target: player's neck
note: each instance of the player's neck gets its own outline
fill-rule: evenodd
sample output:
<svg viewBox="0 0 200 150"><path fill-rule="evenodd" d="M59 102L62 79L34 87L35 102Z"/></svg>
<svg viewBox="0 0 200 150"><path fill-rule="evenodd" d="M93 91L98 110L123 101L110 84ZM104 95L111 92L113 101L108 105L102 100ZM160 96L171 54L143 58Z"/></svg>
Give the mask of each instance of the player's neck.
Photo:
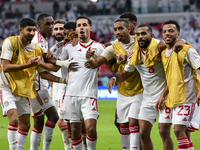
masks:
<svg viewBox="0 0 200 150"><path fill-rule="evenodd" d="M82 43L88 43L91 39L90 38L84 39L80 39L79 37L79 42Z"/></svg>
<svg viewBox="0 0 200 150"><path fill-rule="evenodd" d="M166 44L166 46L169 50L170 49L175 45L176 41L175 41L172 43Z"/></svg>
<svg viewBox="0 0 200 150"><path fill-rule="evenodd" d="M47 34L46 34L42 32L41 32L40 28L38 31L39 31L41 35L45 38L47 38Z"/></svg>

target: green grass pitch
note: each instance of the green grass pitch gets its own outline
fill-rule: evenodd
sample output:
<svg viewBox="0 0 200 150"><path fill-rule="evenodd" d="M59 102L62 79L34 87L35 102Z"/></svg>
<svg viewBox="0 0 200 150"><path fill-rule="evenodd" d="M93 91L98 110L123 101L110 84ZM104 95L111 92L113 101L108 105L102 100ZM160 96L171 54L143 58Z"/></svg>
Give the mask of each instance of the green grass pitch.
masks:
<svg viewBox="0 0 200 150"><path fill-rule="evenodd" d="M114 117L115 111L116 101L98 101L99 107L99 112L100 116L98 120L97 127L98 136L97 145L97 150L121 150L120 137L120 135L114 125ZM8 118L6 117L2 117L2 111L0 107L0 149L3 150L9 150L7 138ZM56 126L53 137L51 147L50 145L50 150L56 150L54 149L60 150L64 150L64 148L61 135L58 126ZM162 143L158 130L158 122L156 122L153 127L151 134L152 139L154 147L154 150L162 150ZM198 131L191 134L195 150L200 150L199 137L200 135ZM24 150L29 150L30 142L30 137L31 129L30 129L25 146ZM174 135L173 130L171 130L171 135L173 139L174 143L174 150L178 150L177 145L176 139ZM42 144L41 142L40 149L38 150L42 150ZM33 125L32 118L31 120L31 125Z"/></svg>

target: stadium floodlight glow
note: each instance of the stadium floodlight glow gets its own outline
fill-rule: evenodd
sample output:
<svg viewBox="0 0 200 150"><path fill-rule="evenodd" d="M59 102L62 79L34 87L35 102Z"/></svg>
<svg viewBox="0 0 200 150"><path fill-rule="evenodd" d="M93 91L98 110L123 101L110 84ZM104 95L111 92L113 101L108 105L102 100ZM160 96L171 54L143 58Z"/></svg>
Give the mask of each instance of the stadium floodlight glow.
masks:
<svg viewBox="0 0 200 150"><path fill-rule="evenodd" d="M98 1L96 0L90 0L95 3Z"/></svg>

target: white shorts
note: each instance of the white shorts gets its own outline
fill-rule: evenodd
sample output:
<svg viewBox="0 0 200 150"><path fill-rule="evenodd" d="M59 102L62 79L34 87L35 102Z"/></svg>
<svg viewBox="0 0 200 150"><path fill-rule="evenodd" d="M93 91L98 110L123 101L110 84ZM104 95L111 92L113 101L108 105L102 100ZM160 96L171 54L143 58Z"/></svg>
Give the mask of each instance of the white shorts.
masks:
<svg viewBox="0 0 200 150"><path fill-rule="evenodd" d="M32 116L34 117L43 115L43 111L44 112L51 107L54 106L53 102L47 90L40 90L36 93L38 93L37 97L34 99L29 99L30 101L31 106L32 110L32 114L33 112Z"/></svg>
<svg viewBox="0 0 200 150"><path fill-rule="evenodd" d="M156 121L157 117L158 117L159 113L155 108L155 106L149 106L144 104L144 102L143 102L140 108L139 116L139 120L143 120L148 121L153 125Z"/></svg>
<svg viewBox="0 0 200 150"><path fill-rule="evenodd" d="M63 112L64 114L63 105L63 100L61 99L57 100L53 100L55 106L58 113L59 118L63 119Z"/></svg>
<svg viewBox="0 0 200 150"><path fill-rule="evenodd" d="M192 118L194 111L195 107L195 103L191 103L193 104L182 104L174 108L173 107L173 112L172 123L173 125L176 124L184 125L188 127L189 124L192 119Z"/></svg>
<svg viewBox="0 0 200 150"><path fill-rule="evenodd" d="M25 97L16 95L11 92L6 91L2 90L0 90L0 96L1 104L3 112L3 116L7 116L7 112L12 109L17 109L18 113L18 116L20 116L24 114L30 114L31 110L30 112L30 104L29 100Z"/></svg>
<svg viewBox="0 0 200 150"><path fill-rule="evenodd" d="M167 107L165 106L162 111L159 111L159 123L172 123L172 110L173 112L172 108Z"/></svg>
<svg viewBox="0 0 200 150"><path fill-rule="evenodd" d="M63 108L65 111L64 119L67 119L71 121L69 122L81 122L82 118L84 118L84 120L91 119L95 119L97 120L99 116L98 109L98 104L97 99L87 97L71 96L65 96L63 106Z"/></svg>
<svg viewBox="0 0 200 150"><path fill-rule="evenodd" d="M117 122L120 123L125 123L129 121L128 119L129 117L131 118L138 119L139 115L140 108L143 98L143 94L138 94L134 96L129 97L127 96L121 95L123 94L118 93L117 98Z"/></svg>
<svg viewBox="0 0 200 150"><path fill-rule="evenodd" d="M200 106L196 106L198 105L196 104L193 116L191 122L190 121L189 125L187 129L192 132L194 132L194 131L199 129L199 125L200 115Z"/></svg>

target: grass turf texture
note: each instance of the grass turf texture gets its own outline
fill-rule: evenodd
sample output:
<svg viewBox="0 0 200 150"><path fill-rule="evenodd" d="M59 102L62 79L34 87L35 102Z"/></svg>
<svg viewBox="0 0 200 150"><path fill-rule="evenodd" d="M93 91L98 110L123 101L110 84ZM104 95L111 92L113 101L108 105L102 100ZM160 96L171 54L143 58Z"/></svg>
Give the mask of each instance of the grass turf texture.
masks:
<svg viewBox="0 0 200 150"><path fill-rule="evenodd" d="M100 116L97 123L98 140L97 141L97 150L121 150L120 137L120 135L114 125L114 117L115 111L116 101L98 101L99 107L99 112ZM3 150L9 150L8 142L7 138L8 118L6 117L2 117L2 111L0 107L0 149ZM56 150L54 149L60 150L64 150L61 134L58 127L57 125L54 131L54 134L50 148L50 150ZM161 150L163 149L162 145L162 141L159 134L158 127L158 122L156 122L153 127L152 130L151 135L154 147L154 150ZM198 131L191 134L195 150L199 150L200 149L199 138L199 133ZM25 150L29 150L30 144L30 137L32 126L31 126L26 142L24 149ZM174 142L174 150L178 150L176 139L174 135L173 130L171 130L171 135ZM40 150L42 150L42 141L39 149ZM33 125L33 121L31 118L31 125Z"/></svg>

